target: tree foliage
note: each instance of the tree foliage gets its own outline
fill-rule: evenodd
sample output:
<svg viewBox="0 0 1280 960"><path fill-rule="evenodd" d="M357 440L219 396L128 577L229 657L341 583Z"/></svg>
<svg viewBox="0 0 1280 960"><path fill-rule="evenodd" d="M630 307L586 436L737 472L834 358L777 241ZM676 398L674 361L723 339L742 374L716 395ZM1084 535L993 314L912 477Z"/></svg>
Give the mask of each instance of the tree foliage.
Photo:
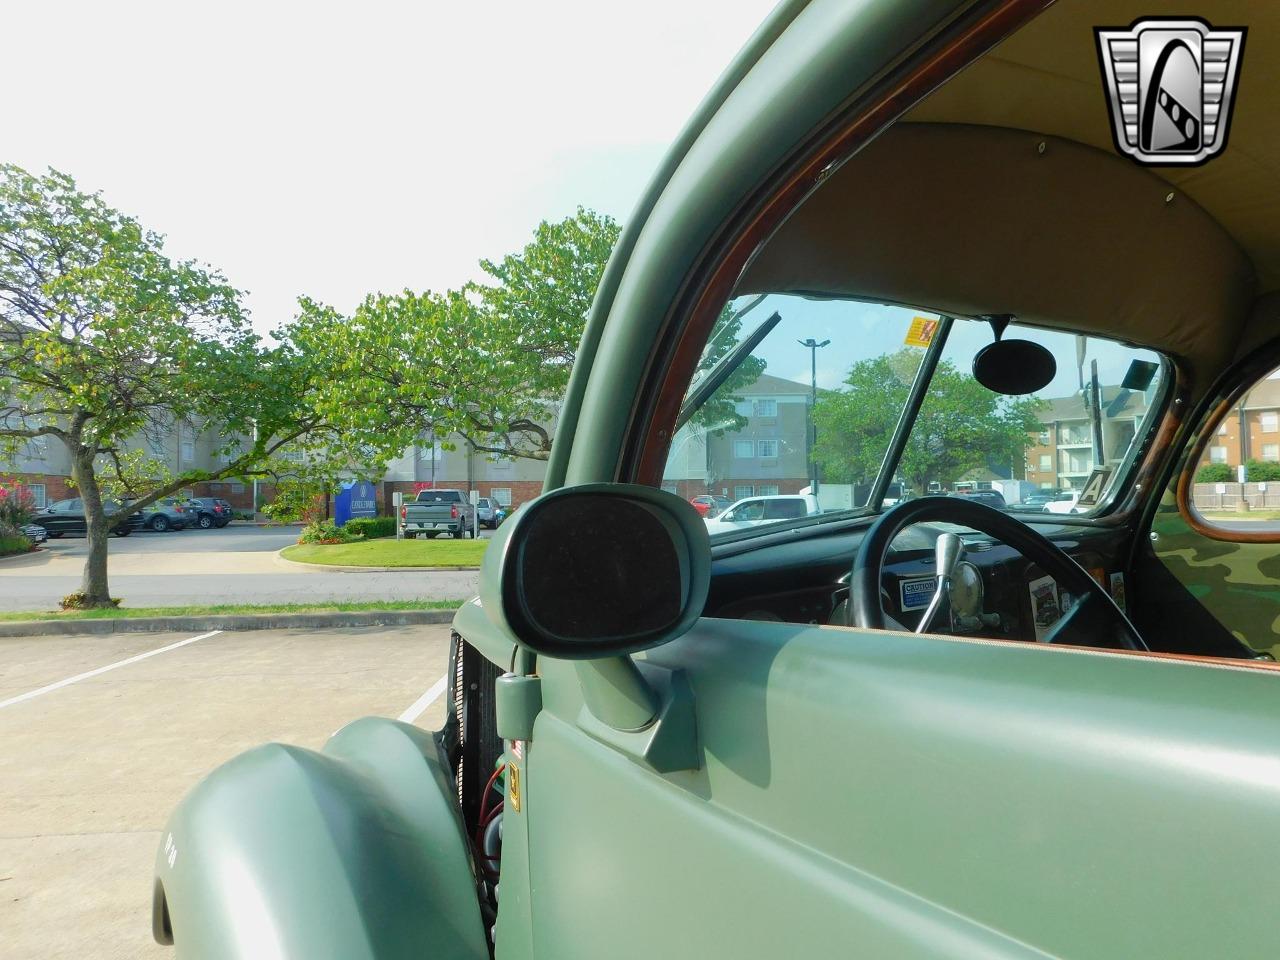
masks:
<svg viewBox="0 0 1280 960"><path fill-rule="evenodd" d="M71 177L53 170L39 177L12 165L0 165L0 434L10 453L31 440L50 436L67 448L72 476L85 508L90 546L81 594L88 605L109 604L104 497L136 497L115 516L118 520L196 481L271 472L273 460L289 448L350 452L350 440L323 421L308 400L320 371L295 346L263 347L240 306L240 294L218 271L193 261L172 261L163 251L163 238L111 207L99 195L80 192ZM168 436L178 427L194 434L215 423L218 468L175 471L149 452L140 440L148 435Z"/></svg>
<svg viewBox="0 0 1280 960"><path fill-rule="evenodd" d="M932 480L947 486L971 471L988 467L1013 474L1020 468L1040 423L1036 413L1043 402L1033 398L1006 398L990 391L945 359L938 364L896 472L917 493L925 491ZM828 483L868 484L877 474L923 355L920 351L906 348L895 353L864 360L854 364L840 389L819 394L814 413L817 437L813 455Z"/></svg>
<svg viewBox="0 0 1280 960"><path fill-rule="evenodd" d="M308 298L301 299L299 316L279 333L328 370L327 386L315 397L319 413L348 429L377 427L381 436L394 436L403 449L430 432L438 437L461 436L478 451L500 456L546 459L551 451L554 422L597 286L619 231L613 219L581 208L574 215L556 223L542 222L522 251L480 263L493 281L453 291L369 295L348 318Z"/></svg>

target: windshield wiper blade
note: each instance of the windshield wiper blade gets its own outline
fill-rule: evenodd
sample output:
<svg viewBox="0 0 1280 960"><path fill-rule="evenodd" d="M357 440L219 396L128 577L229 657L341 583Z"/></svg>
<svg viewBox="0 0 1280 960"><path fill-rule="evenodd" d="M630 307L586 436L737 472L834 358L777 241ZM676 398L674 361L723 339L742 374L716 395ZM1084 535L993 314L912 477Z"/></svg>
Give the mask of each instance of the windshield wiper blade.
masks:
<svg viewBox="0 0 1280 960"><path fill-rule="evenodd" d="M679 431L695 413L737 369L760 343L780 322L782 316L775 311L719 361L697 384L681 406L675 425L675 431Z"/></svg>

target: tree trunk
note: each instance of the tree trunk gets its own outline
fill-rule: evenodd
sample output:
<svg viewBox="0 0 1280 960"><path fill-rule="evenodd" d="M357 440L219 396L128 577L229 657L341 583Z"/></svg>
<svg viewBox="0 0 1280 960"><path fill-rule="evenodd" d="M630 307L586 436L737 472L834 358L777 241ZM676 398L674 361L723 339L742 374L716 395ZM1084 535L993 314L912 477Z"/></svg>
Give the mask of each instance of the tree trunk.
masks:
<svg viewBox="0 0 1280 960"><path fill-rule="evenodd" d="M83 574L81 590L82 598L81 605L85 607L108 607L112 605L108 584L108 541L110 534L94 466L93 451L84 450L75 454L72 459L72 476L83 504L87 530L88 552Z"/></svg>

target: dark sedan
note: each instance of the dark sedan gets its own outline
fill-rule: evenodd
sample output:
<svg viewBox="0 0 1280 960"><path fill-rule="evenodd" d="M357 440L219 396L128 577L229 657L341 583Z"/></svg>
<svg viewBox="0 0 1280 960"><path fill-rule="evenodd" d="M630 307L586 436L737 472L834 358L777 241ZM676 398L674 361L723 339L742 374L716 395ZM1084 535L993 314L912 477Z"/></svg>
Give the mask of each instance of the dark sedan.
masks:
<svg viewBox="0 0 1280 960"><path fill-rule="evenodd" d="M50 538L58 538L67 533L85 534L87 530L83 502L79 497L56 502L40 511L32 518L32 522L44 528ZM139 515L133 514L121 523L112 525L111 532L118 536L127 536L141 527L142 519ZM113 514L119 512L119 506L107 503L106 510L109 525Z"/></svg>

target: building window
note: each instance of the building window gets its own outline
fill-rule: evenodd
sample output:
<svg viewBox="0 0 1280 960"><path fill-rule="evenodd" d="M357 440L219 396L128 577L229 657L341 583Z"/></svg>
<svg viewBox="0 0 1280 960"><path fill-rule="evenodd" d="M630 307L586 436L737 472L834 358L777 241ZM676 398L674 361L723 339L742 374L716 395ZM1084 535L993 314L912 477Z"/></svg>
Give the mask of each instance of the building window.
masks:
<svg viewBox="0 0 1280 960"><path fill-rule="evenodd" d="M779 486L776 484L762 484L757 487L758 494L762 496L775 496L779 494Z"/></svg>
<svg viewBox="0 0 1280 960"><path fill-rule="evenodd" d="M1050 441L1050 434L1048 428L1040 431L1037 437L1037 441L1039 445L1048 445Z"/></svg>
<svg viewBox="0 0 1280 960"><path fill-rule="evenodd" d="M181 442L181 460L185 463L194 461L194 441L191 439L183 439Z"/></svg>
<svg viewBox="0 0 1280 960"><path fill-rule="evenodd" d="M755 417L768 418L775 418L777 415L777 403L776 399L769 398L765 399L758 399L753 402L753 414Z"/></svg>
<svg viewBox="0 0 1280 960"><path fill-rule="evenodd" d="M166 453L166 438L164 432L158 428L148 428L145 432L146 439L148 447L152 454L158 456L164 456Z"/></svg>
<svg viewBox="0 0 1280 960"><path fill-rule="evenodd" d="M760 458L769 459L776 459L778 455L778 442L775 438L774 440L762 440L758 441L758 454Z"/></svg>
<svg viewBox="0 0 1280 960"><path fill-rule="evenodd" d="M751 440L734 440L733 453L735 459L750 459L755 457L755 441Z"/></svg>
<svg viewBox="0 0 1280 960"><path fill-rule="evenodd" d="M1280 412L1274 411L1265 411L1260 415L1261 431L1267 433L1277 432L1280 428Z"/></svg>
<svg viewBox="0 0 1280 960"><path fill-rule="evenodd" d="M1042 472L1050 472L1052 469L1052 454L1043 454L1039 456L1039 470Z"/></svg>
<svg viewBox="0 0 1280 960"><path fill-rule="evenodd" d="M503 506L510 506L512 501L512 492L511 488L491 488L489 496Z"/></svg>
<svg viewBox="0 0 1280 960"><path fill-rule="evenodd" d="M1261 458L1263 461L1280 462L1280 444L1270 443L1272 444L1263 444L1261 448Z"/></svg>
<svg viewBox="0 0 1280 960"><path fill-rule="evenodd" d="M287 450L282 453L282 458L287 461L295 463L299 463L303 462L303 454L302 450L293 449Z"/></svg>
<svg viewBox="0 0 1280 960"><path fill-rule="evenodd" d="M1220 426L1218 430L1218 435L1223 436L1228 436L1228 424L1224 421Z"/></svg>
<svg viewBox="0 0 1280 960"><path fill-rule="evenodd" d="M245 491L245 484L238 482L232 482L227 485L231 494L243 494Z"/></svg>
<svg viewBox="0 0 1280 960"><path fill-rule="evenodd" d="M508 471L511 469L512 461L508 459L501 458L490 461L492 471Z"/></svg>
<svg viewBox="0 0 1280 960"><path fill-rule="evenodd" d="M34 506L38 509L44 509L47 504L45 483L33 483L25 485L31 495Z"/></svg>
<svg viewBox="0 0 1280 960"><path fill-rule="evenodd" d="M755 492L753 485L747 484L734 485L733 491L734 501L753 496Z"/></svg>
<svg viewBox="0 0 1280 960"><path fill-rule="evenodd" d="M1210 463L1223 464L1227 463L1227 448L1223 446L1210 446L1209 453Z"/></svg>

